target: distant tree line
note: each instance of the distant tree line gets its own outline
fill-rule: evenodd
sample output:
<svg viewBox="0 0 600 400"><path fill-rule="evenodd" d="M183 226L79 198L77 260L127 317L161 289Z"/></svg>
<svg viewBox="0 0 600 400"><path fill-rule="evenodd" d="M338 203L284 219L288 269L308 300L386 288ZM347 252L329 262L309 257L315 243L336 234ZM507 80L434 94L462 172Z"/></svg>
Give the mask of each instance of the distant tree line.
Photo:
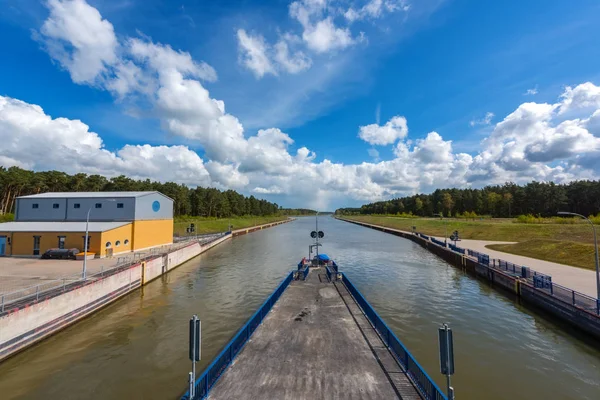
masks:
<svg viewBox="0 0 600 400"><path fill-rule="evenodd" d="M122 175L111 179L100 175L89 175L82 173L71 175L57 171L34 172L16 167L5 168L0 166L0 216L6 216L1 220L7 220L8 214L14 213L15 199L19 196L35 194L46 192L65 192L88 191L94 192L107 191L158 191L174 200L174 216L188 216L223 217L249 215L258 216L273 215L281 213L278 204L258 199L253 196L247 197L233 190L222 191L214 188L205 188L201 187L191 188L185 185L172 182L163 183L149 180L135 180Z"/></svg>
<svg viewBox="0 0 600 400"><path fill-rule="evenodd" d="M311 215L315 215L317 210L298 208L280 208L279 212L280 212L281 215L298 216Z"/></svg>
<svg viewBox="0 0 600 400"><path fill-rule="evenodd" d="M547 217L556 215L557 211L568 211L590 216L600 212L600 181L581 180L566 184L544 183L534 181L522 186L510 182L503 185L488 186L481 189L439 189L430 194L421 194L372 203L364 205L359 208L341 208L336 210L336 214L411 214L421 216L432 216L437 213L446 216L462 216L471 217L479 215L489 215L493 217L510 217L529 214Z"/></svg>

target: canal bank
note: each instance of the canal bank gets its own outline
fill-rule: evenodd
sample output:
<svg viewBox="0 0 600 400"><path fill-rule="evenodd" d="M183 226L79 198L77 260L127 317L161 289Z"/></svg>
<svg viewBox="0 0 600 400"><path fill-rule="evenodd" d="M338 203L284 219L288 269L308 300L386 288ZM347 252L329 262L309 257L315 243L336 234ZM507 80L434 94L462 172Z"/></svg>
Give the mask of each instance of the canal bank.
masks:
<svg viewBox="0 0 600 400"><path fill-rule="evenodd" d="M204 370L296 265L301 257L307 255L307 232L314 228L313 217L227 240L85 319L42 342L0 363L0 392L3 400L32 400L41 398L80 400L130 399L134 400L175 399L183 394L191 366L188 356L188 320L195 313L202 319L202 359L197 366L198 376ZM445 321L454 329L456 372L452 380L458 400L528 400L535 399L596 400L600 389L600 348L569 334L553 320L536 313L494 290L486 283L472 278L414 242L378 231L324 217L319 219L319 229L324 231L323 251L336 260L341 269L440 387L445 387L445 379L439 372L437 329Z"/></svg>
<svg viewBox="0 0 600 400"><path fill-rule="evenodd" d="M487 255L471 251L467 252L463 249L454 246L446 247L443 242L436 241L425 235L407 232L368 223L346 219L336 218L340 220L399 236L412 241L432 252L454 266L472 274L481 279L485 280L493 286L518 297L526 303L542 310L595 338L600 340L600 300L591 298L554 284L544 279L543 275L528 277L531 271L515 265L509 266L500 260L491 260Z"/></svg>
<svg viewBox="0 0 600 400"><path fill-rule="evenodd" d="M41 293L37 292L6 305L0 313L0 362L7 358L71 325L154 280L211 248L235 236L264 229L290 221L286 220L260 225L255 227L228 232L203 245L197 240L179 244L172 251L151 255L143 259L96 274L85 280L61 285Z"/></svg>

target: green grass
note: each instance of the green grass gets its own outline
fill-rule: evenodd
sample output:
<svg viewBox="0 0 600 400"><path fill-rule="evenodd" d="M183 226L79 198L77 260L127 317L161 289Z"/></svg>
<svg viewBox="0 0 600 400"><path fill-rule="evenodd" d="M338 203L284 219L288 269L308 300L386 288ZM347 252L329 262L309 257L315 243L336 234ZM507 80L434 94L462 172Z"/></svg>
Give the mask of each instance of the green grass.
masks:
<svg viewBox="0 0 600 400"><path fill-rule="evenodd" d="M588 269L595 270L594 248L593 244L587 244L567 241L547 240L538 239L512 244L497 244L485 246L488 248L495 250L534 258L578 267Z"/></svg>
<svg viewBox="0 0 600 400"><path fill-rule="evenodd" d="M274 216L254 217L249 216L245 217L219 218L193 217L176 217L174 221L174 234L176 235L183 236L187 234L186 229L190 223L195 223L196 234L201 234L221 232L227 231L228 224L231 223L234 230L283 220L287 219L287 216Z"/></svg>
<svg viewBox="0 0 600 400"><path fill-rule="evenodd" d="M584 223L566 224L555 224L549 223L533 224L517 223L510 219L490 219L471 221L466 221L462 219L449 219L429 218L409 219L381 216L350 216L346 218L403 230L410 231L412 226L416 226L417 231L429 235L444 236L446 223L449 236L454 230L459 230L459 236L464 239L490 240L519 242L537 239L544 239L588 243L593 243L592 231L589 225Z"/></svg>

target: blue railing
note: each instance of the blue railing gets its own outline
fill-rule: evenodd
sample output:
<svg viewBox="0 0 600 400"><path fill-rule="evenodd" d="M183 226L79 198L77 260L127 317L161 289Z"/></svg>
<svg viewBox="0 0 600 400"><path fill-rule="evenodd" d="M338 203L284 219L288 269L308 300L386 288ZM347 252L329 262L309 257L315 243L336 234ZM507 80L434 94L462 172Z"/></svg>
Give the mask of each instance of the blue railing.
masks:
<svg viewBox="0 0 600 400"><path fill-rule="evenodd" d="M382 339L395 356L397 360L404 368L415 385L424 397L428 400L447 400L447 397L427 374L396 336L362 295L342 272L342 280L367 317L380 335Z"/></svg>
<svg viewBox="0 0 600 400"><path fill-rule="evenodd" d="M292 281L294 272L292 270L277 288L237 333L233 338L205 370L195 383L195 393L194 400L205 398L210 390L215 384L226 369L247 342L252 334L260 324L277 301ZM190 400L189 390L181 398L181 400Z"/></svg>
<svg viewBox="0 0 600 400"><path fill-rule="evenodd" d="M438 246L446 247L446 243L442 241L436 239L432 237L431 236L431 241L434 242L434 243L440 245Z"/></svg>
<svg viewBox="0 0 600 400"><path fill-rule="evenodd" d="M449 244L450 249L456 252L463 254L465 254L465 249L464 249L452 244Z"/></svg>
<svg viewBox="0 0 600 400"><path fill-rule="evenodd" d="M299 279L306 280L307 277L309 273L309 268L310 264L304 264L300 263L299 265L298 263L298 272L299 276L298 277Z"/></svg>

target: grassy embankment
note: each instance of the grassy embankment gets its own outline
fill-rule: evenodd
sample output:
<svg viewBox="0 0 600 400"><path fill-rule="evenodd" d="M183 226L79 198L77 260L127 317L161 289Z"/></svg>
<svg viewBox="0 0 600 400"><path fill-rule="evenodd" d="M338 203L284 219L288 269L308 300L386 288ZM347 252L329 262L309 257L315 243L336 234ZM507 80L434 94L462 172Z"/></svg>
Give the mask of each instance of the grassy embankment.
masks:
<svg viewBox="0 0 600 400"><path fill-rule="evenodd" d="M457 229L461 238L466 239L515 242L515 244L504 244L488 245L490 249L588 269L595 269L593 238L590 226L583 221L575 223L553 223L557 220L541 220L537 223L519 223L512 219L489 219L472 221L459 219L448 219L444 221L437 218L402 218L383 216L352 216L346 218L403 230L410 231L412 226L416 226L417 231L430 235L444 237L446 222L448 235Z"/></svg>
<svg viewBox="0 0 600 400"><path fill-rule="evenodd" d="M174 234L177 236L186 236L186 229L190 223L195 223L196 234L203 234L221 232L226 231L229 223L233 224L233 229L240 229L263 224L284 220L288 218L287 216L254 216L256 217L249 216L245 217L219 218L193 217L176 217L174 221Z"/></svg>

